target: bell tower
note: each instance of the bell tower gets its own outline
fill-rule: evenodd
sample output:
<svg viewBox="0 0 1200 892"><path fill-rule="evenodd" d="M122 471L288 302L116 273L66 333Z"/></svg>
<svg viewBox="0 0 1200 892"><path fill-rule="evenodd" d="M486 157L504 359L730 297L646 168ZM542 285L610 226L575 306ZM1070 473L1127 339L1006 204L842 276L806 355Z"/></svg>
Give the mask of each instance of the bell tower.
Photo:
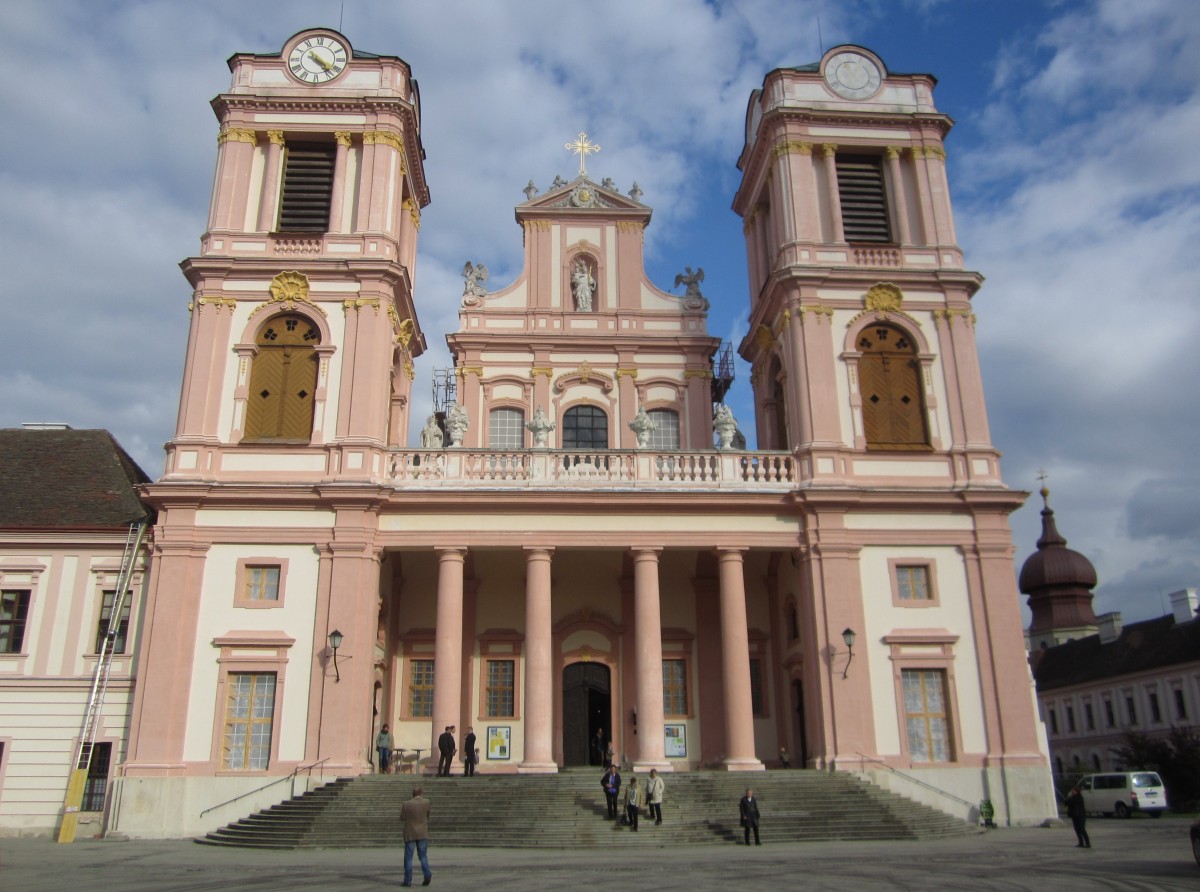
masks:
<svg viewBox="0 0 1200 892"><path fill-rule="evenodd" d="M405 441L414 358L425 349L413 306L413 280L421 209L429 203L421 143L419 91L407 64L398 58L355 51L344 36L327 28L293 35L276 54L236 53L230 60L231 87L211 102L219 124L217 160L209 218L198 253L181 264L193 289L191 325L177 428L167 448L166 479L258 480L286 465L294 478L376 478L383 473L385 450Z"/></svg>

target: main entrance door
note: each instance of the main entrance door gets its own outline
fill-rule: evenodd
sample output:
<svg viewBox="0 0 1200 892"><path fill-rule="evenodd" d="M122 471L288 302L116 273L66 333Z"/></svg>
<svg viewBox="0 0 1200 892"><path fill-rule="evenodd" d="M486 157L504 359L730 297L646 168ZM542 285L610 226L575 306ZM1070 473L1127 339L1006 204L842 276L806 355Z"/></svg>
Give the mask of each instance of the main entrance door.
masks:
<svg viewBox="0 0 1200 892"><path fill-rule="evenodd" d="M590 662L580 662L567 665L563 671L563 757L565 766L585 766L593 762L591 742L599 730L603 732L606 743L612 740L611 715L611 687L610 670L606 665Z"/></svg>

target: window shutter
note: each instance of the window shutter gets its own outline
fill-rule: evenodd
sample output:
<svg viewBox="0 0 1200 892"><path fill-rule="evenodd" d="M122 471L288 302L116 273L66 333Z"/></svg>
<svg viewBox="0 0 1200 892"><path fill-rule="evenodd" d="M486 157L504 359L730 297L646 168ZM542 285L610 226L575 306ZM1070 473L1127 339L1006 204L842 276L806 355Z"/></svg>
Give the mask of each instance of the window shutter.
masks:
<svg viewBox="0 0 1200 892"><path fill-rule="evenodd" d="M836 155L836 168L845 239L849 242L890 243L891 239L885 185L881 158L874 156L840 155Z"/></svg>
<svg viewBox="0 0 1200 892"><path fill-rule="evenodd" d="M307 231L324 232L328 230L332 194L336 146L317 143L289 145L287 149L280 206L279 232Z"/></svg>

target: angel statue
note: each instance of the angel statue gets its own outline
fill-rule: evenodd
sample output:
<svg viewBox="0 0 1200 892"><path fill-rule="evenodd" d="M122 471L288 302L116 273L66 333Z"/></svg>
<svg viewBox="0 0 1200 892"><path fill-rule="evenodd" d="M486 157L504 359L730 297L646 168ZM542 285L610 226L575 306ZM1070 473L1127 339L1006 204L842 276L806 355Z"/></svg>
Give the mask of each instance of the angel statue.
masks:
<svg viewBox="0 0 1200 892"><path fill-rule="evenodd" d="M464 287L463 296L483 297L487 292L485 285L489 274L487 267L481 263L476 265L467 260L464 266L462 274L464 278Z"/></svg>
<svg viewBox="0 0 1200 892"><path fill-rule="evenodd" d="M704 281L704 273L703 268L697 268L694 272L690 266L687 266L684 273L677 274L674 285L676 287L682 284L686 286L685 298L693 298L704 299L700 291L699 284Z"/></svg>

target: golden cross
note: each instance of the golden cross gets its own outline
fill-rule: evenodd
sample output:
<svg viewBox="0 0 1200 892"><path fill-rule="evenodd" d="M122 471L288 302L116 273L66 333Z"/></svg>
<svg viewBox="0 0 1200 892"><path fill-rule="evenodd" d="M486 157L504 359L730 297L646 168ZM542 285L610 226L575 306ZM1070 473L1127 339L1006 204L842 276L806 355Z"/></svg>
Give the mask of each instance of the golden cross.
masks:
<svg viewBox="0 0 1200 892"><path fill-rule="evenodd" d="M601 148L600 146L591 142L585 132L581 131L575 142L565 144L564 148L580 156L580 168L579 172L580 176L586 176L585 161L587 155L593 153L598 152Z"/></svg>

